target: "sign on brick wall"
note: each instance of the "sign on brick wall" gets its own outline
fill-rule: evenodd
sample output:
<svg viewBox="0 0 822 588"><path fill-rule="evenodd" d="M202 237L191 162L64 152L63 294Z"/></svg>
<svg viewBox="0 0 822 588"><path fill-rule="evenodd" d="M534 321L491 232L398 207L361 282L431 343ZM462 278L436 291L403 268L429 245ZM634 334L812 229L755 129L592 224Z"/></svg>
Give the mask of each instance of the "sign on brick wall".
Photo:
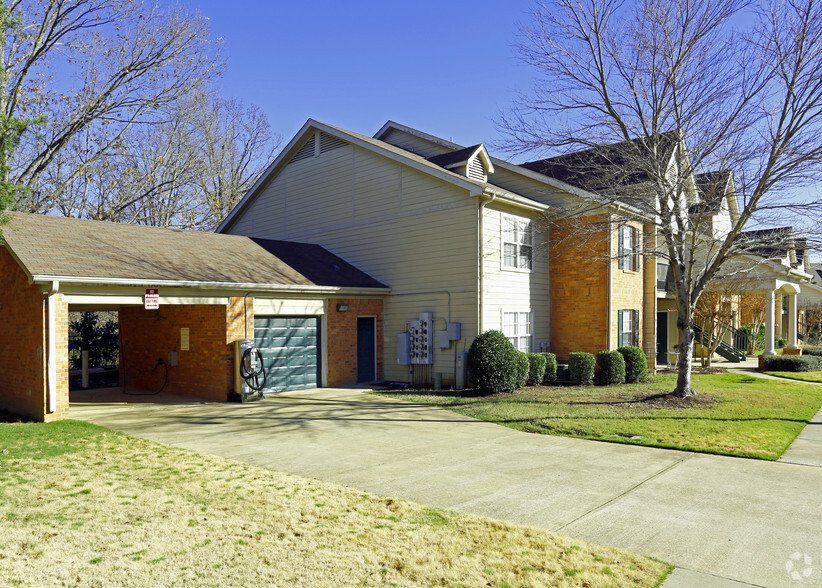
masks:
<svg viewBox="0 0 822 588"><path fill-rule="evenodd" d="M144 304L145 309L150 310L159 309L159 289L145 289Z"/></svg>

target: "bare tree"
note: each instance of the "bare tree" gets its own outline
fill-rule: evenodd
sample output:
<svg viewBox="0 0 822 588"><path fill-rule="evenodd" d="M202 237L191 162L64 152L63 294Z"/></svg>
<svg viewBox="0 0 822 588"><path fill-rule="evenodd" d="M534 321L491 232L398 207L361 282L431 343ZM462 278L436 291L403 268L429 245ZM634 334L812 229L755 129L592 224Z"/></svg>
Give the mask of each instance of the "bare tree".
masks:
<svg viewBox="0 0 822 588"><path fill-rule="evenodd" d="M761 251L763 236L749 240L744 231L747 224L791 213L801 206L807 217L820 202L798 201L793 191L818 181L822 160L822 9L816 0L795 0L758 4L744 0L559 0L536 4L531 22L522 29L520 57L537 71L536 83L499 122L508 135L508 147L521 154L550 149L573 150L579 177L565 179L598 195L578 206L569 206L564 215L582 217L617 209L656 227L657 239L645 240L643 253L670 262L677 301L680 354L675 396L690 397L695 308L706 287L715 279L744 272L743 261ZM740 207L729 226L706 232L713 205L725 192L718 173L702 177L709 185L698 188L694 177L705 172L732 172L734 189ZM551 175L552 169L537 169Z"/></svg>
<svg viewBox="0 0 822 588"><path fill-rule="evenodd" d="M38 124L28 126L19 136L19 144L2 178L29 189L21 193L15 207L35 212L54 210L67 187L112 150L135 125L156 123L159 110L207 82L221 68L219 57L209 37L205 19L183 8L162 8L159 3L144 3L137 0L18 0L1 3L3 34L0 40L0 115L6 119L27 118ZM73 150L75 165L68 169L60 156ZM63 174L47 173L52 167L61 165Z"/></svg>
<svg viewBox="0 0 822 588"><path fill-rule="evenodd" d="M213 229L234 206L273 159L281 138L272 132L266 116L258 108L245 106L237 100L226 100L200 91L163 107L151 125L136 125L123 135L104 155L85 167L82 175L76 175L75 170L84 142L78 141L66 149L45 176L51 183L62 183L65 187L55 206L63 215L167 227ZM61 181L65 173L75 177L69 182Z"/></svg>

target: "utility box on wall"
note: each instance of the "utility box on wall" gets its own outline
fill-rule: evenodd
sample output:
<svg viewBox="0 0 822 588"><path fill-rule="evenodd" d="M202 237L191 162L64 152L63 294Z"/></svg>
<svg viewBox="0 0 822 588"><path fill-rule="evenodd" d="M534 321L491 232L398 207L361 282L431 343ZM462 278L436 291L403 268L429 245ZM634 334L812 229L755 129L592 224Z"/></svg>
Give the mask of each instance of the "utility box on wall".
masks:
<svg viewBox="0 0 822 588"><path fill-rule="evenodd" d="M397 363L400 365L407 365L411 364L410 347L410 334L406 332L397 335Z"/></svg>
<svg viewBox="0 0 822 588"><path fill-rule="evenodd" d="M457 390L466 388L467 382L467 364L468 352L462 351L457 353L456 363L455 386Z"/></svg>

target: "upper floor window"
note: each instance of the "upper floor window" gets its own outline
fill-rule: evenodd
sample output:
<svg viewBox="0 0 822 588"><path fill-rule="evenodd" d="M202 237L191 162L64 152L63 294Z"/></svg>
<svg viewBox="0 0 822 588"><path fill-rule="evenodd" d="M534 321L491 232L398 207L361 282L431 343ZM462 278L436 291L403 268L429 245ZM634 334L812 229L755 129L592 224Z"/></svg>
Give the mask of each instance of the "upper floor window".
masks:
<svg viewBox="0 0 822 588"><path fill-rule="evenodd" d="M531 312L511 312L503 311L503 317L502 332L511 342L517 350L528 353L532 351Z"/></svg>
<svg viewBox="0 0 822 588"><path fill-rule="evenodd" d="M502 215L502 262L503 268L527 270L532 270L533 246L532 225L531 220L517 217Z"/></svg>
<svg viewBox="0 0 822 588"><path fill-rule="evenodd" d="M618 268L633 271L638 271L640 266L639 263L639 230L635 227L627 225L621 225L619 228L619 247Z"/></svg>

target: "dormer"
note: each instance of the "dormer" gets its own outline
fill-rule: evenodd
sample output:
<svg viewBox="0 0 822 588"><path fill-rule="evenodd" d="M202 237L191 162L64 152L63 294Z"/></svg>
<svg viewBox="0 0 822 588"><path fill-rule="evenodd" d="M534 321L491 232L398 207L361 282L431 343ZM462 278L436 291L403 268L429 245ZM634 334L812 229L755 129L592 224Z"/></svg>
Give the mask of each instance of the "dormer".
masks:
<svg viewBox="0 0 822 588"><path fill-rule="evenodd" d="M483 144L478 144L473 146L443 154L429 157L428 161L453 172L471 179L483 182L488 182L488 176L494 172L493 164L489 155Z"/></svg>

